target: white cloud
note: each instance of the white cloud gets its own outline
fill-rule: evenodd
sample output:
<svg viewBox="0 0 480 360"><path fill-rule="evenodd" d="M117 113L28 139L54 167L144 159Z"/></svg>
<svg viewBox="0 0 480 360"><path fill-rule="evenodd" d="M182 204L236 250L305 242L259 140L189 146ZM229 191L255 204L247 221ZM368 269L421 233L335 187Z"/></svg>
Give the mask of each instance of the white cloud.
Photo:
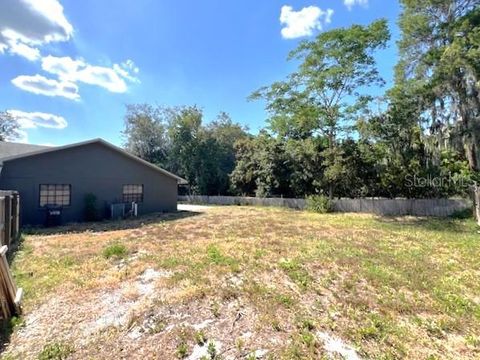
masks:
<svg viewBox="0 0 480 360"><path fill-rule="evenodd" d="M109 66L92 65L80 58L76 59L67 56L63 57L48 56L42 57L39 47L48 43L62 41L68 41L73 35L73 28L65 16L62 6L58 0L0 0L0 53L7 53L21 56L31 61L41 60L41 66L43 70L57 76L53 79L40 74L32 75L21 75L11 81L14 85L26 91L47 96L59 96L75 100L80 98L78 84L82 83L99 86L111 92L120 93L126 92L128 88L127 83L139 83L137 76L139 70L131 60Z"/></svg>
<svg viewBox="0 0 480 360"><path fill-rule="evenodd" d="M366 7L368 4L368 0L344 0L344 4L348 9L350 12L355 5L360 5Z"/></svg>
<svg viewBox="0 0 480 360"><path fill-rule="evenodd" d="M88 64L84 60L80 59L75 60L69 57L60 57L48 56L42 59L42 70L58 76L60 80L70 82L82 82L87 84L100 86L112 92L121 93L128 91L126 81L135 82L140 82L135 76L139 71L131 59L121 64L115 64L111 67L96 66Z"/></svg>
<svg viewBox="0 0 480 360"><path fill-rule="evenodd" d="M62 129L66 128L68 124L66 120L61 116L56 115L48 113L38 112L26 112L19 110L7 110L17 121L22 129L31 129L41 127L47 128Z"/></svg>
<svg viewBox="0 0 480 360"><path fill-rule="evenodd" d="M61 96L70 99L75 100L79 99L78 87L75 83L68 81L50 79L38 74L33 76L23 75L17 77L12 80L12 83L19 88L32 93L49 96Z"/></svg>
<svg viewBox="0 0 480 360"><path fill-rule="evenodd" d="M62 5L56 0L0 0L0 53L7 51L10 53L19 55L31 60L37 60L39 56L37 47L51 42L64 41L69 40L73 33L73 28L66 18L64 14Z"/></svg>
<svg viewBox="0 0 480 360"><path fill-rule="evenodd" d="M334 12L332 9L322 10L321 8L314 6L305 7L298 11L294 11L291 6L286 5L281 8L280 22L284 26L281 31L282 36L287 39L291 39L306 36L312 35L315 30L322 30L323 25L331 22L331 18Z"/></svg>
<svg viewBox="0 0 480 360"><path fill-rule="evenodd" d="M12 40L12 41L8 40L9 48L9 52L12 54L18 55L23 57L27 59L27 60L34 61L39 59L40 57L40 52L38 49L17 41Z"/></svg>
<svg viewBox="0 0 480 360"><path fill-rule="evenodd" d="M120 64L115 64L113 65L113 69L120 75L126 79L132 82L138 83L140 82L138 78L134 76L139 73L139 69L134 63L131 59L127 59L126 61Z"/></svg>

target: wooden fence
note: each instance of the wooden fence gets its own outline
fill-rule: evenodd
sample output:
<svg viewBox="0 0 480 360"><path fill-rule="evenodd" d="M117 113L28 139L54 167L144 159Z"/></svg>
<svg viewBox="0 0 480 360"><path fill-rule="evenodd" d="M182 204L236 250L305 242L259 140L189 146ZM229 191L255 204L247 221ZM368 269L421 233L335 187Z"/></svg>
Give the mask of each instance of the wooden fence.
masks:
<svg viewBox="0 0 480 360"><path fill-rule="evenodd" d="M0 245L5 245L9 247L14 242L15 242L19 235L19 224L20 202L20 198L18 192L14 191L0 191Z"/></svg>
<svg viewBox="0 0 480 360"><path fill-rule="evenodd" d="M5 319L9 319L12 315L21 315L21 309L20 305L23 292L21 288L17 288L13 280L13 277L10 271L6 256L8 248L5 244L0 249L0 318Z"/></svg>
<svg viewBox="0 0 480 360"><path fill-rule="evenodd" d="M14 315L18 315L21 311L20 307L20 303L22 295L22 289L17 289L10 271L8 262L6 257L8 250L14 248L20 235L19 228L20 198L18 192L14 191L0 191L0 318L7 319Z"/></svg>
<svg viewBox="0 0 480 360"><path fill-rule="evenodd" d="M370 198L346 199L342 198L333 200L334 211L341 212L351 212L372 213L380 215L391 216L411 215L418 216L426 216L447 217L457 212L472 208L472 201L464 199L402 199ZM194 196L179 196L178 200L182 202L202 204L227 205L279 206L297 209L306 209L306 199L280 198L233 197L231 196Z"/></svg>

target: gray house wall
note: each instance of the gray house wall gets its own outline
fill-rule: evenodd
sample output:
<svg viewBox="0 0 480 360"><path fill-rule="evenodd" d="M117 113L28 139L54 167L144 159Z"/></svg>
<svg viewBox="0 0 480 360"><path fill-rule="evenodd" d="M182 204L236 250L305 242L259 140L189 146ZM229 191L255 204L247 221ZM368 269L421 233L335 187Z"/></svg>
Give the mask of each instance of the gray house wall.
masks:
<svg viewBox="0 0 480 360"><path fill-rule="evenodd" d="M4 161L0 176L0 188L19 191L21 200L21 221L23 225L35 225L44 224L46 216L45 210L39 206L39 190L40 184L71 184L71 199L70 206L63 207L62 216L62 222L72 222L84 220L85 195L89 193L95 194L97 198L97 207L103 215L111 202L122 201L123 184L143 184L144 188L143 202L138 205L139 214L176 211L177 207L177 180L100 143L92 143L84 145L35 155L12 160Z"/></svg>

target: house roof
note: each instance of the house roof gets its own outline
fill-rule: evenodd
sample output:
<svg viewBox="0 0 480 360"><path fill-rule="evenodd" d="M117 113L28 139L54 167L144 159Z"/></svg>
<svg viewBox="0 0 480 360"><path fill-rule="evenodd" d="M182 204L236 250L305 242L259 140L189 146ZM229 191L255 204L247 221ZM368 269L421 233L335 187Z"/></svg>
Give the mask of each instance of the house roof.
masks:
<svg viewBox="0 0 480 360"><path fill-rule="evenodd" d="M0 142L0 161L1 163L12 160L54 152L87 145L97 143L101 144L127 157L153 169L163 174L176 179L179 184L187 184L188 182L184 179L134 155L102 139L99 138L62 146L54 147L6 142Z"/></svg>
<svg viewBox="0 0 480 360"><path fill-rule="evenodd" d="M48 149L48 146L36 145L20 143L10 142L0 142L0 162L5 158L25 154L44 149Z"/></svg>

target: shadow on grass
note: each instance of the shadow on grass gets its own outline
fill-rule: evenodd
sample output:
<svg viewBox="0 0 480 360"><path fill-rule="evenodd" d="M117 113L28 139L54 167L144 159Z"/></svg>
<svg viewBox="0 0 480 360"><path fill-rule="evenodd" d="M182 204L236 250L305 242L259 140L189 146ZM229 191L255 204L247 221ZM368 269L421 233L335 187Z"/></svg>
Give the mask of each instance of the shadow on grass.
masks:
<svg viewBox="0 0 480 360"><path fill-rule="evenodd" d="M187 211L176 211L178 212L164 213L155 213L132 218L116 220L106 220L94 222L74 223L49 228L45 227L26 227L22 229L22 234L33 235L56 235L76 233L80 233L89 231L94 232L101 232L121 230L135 229L146 225L169 221L172 221L196 216L201 214L201 212Z"/></svg>
<svg viewBox="0 0 480 360"><path fill-rule="evenodd" d="M23 322L22 318L14 316L15 317L13 317L9 319L1 319L0 322L0 355L4 352L10 341L10 338L13 333L15 328L17 327L21 327Z"/></svg>

